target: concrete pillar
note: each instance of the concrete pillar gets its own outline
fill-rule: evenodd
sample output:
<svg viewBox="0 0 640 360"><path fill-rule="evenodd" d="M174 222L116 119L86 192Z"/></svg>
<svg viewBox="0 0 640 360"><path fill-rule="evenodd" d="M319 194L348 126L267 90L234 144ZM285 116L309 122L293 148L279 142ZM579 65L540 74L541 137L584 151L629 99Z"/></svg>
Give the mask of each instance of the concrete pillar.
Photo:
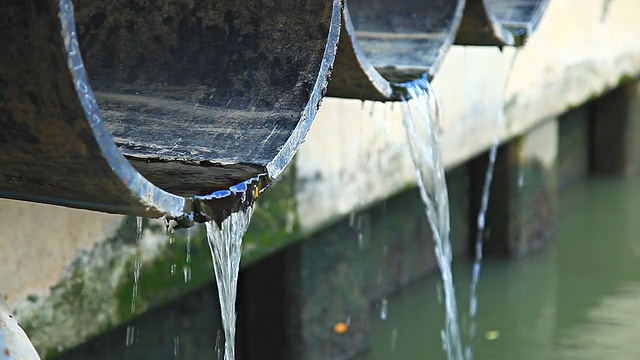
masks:
<svg viewBox="0 0 640 360"><path fill-rule="evenodd" d="M543 245L552 238L555 232L557 220L557 174L558 128L557 119L548 121L524 135L514 139L499 148L493 179L486 217L486 227L483 235L485 255L520 256L527 254ZM485 154L469 163L471 205L469 238L474 245L476 238L476 223L488 160Z"/></svg>
<svg viewBox="0 0 640 360"><path fill-rule="evenodd" d="M259 358L265 354L277 359L326 359L347 358L364 349L369 344L373 316L380 316L383 299L411 281L428 273L436 267L433 242L424 207L417 190L412 189L365 210L331 227L331 230L316 234L241 272L241 305L238 310L245 358ZM452 223L452 240L456 254L463 253L467 235L467 176L464 168L459 168L447 173L451 203Z"/></svg>
<svg viewBox="0 0 640 360"><path fill-rule="evenodd" d="M640 170L640 85L637 81L620 86L596 100L592 126L592 145L591 170L597 174L608 174L627 175L638 174Z"/></svg>
<svg viewBox="0 0 640 360"><path fill-rule="evenodd" d="M582 179L586 177L589 173L590 130L589 130L592 111L593 107L593 103L588 103L559 116L559 123L558 180L560 190L567 188Z"/></svg>

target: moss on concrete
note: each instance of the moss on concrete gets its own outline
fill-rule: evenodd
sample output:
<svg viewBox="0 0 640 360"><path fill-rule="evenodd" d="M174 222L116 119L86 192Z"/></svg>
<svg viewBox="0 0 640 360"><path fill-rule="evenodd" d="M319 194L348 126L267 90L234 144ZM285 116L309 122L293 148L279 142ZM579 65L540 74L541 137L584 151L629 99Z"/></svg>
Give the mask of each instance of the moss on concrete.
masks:
<svg viewBox="0 0 640 360"><path fill-rule="evenodd" d="M89 250L79 252L58 284L52 287L49 295L34 299L17 310L25 329L43 358L50 358L64 350L75 346L128 321L137 315L212 281L212 273L209 249L202 232L194 232L191 244L191 281L185 283L182 271L186 264L185 233L178 233L173 244L169 242L162 225L157 221L144 220L144 236L152 239L144 247L155 247L150 255L140 253L136 244L135 218L125 218L121 226L113 236ZM134 261L138 256L142 259L139 288L135 314L131 312ZM172 276L171 269L175 263L175 270Z"/></svg>
<svg viewBox="0 0 640 360"><path fill-rule="evenodd" d="M617 84L613 87L618 87L625 84L633 82L638 80L638 78L637 76L633 76L625 73L626 74L622 74L618 80Z"/></svg>
<svg viewBox="0 0 640 360"><path fill-rule="evenodd" d="M176 231L173 242L169 240L161 221L145 219L143 223L144 235L143 245L136 244L136 217L126 217L115 233L105 241L95 245L93 249L80 251L73 262L69 265L63 278L51 288L48 296L33 296L17 309L25 328L43 358L51 358L68 349L130 321L139 315L212 282L214 278L209 247L204 226L197 226L189 230ZM279 180L259 199L249 231L245 237L242 266L246 266L300 239L300 227L296 217L295 184L292 168L287 170ZM142 259L135 313L131 309L134 280L133 270L136 258ZM191 260L189 265L186 260L186 245L189 231L191 235ZM190 280L185 282L184 270L190 271Z"/></svg>
<svg viewBox="0 0 640 360"><path fill-rule="evenodd" d="M124 225L113 237L89 250L81 251L67 269L66 274L57 285L51 287L49 294L18 308L17 312L25 329L43 358L49 358L66 348L74 346L92 337L109 329L120 322L116 309L113 289L126 269L127 257L121 255L130 253L132 246L121 236L126 227Z"/></svg>
<svg viewBox="0 0 640 360"><path fill-rule="evenodd" d="M119 319L126 321L132 318L136 315L163 304L187 292L200 287L210 282L213 277L210 251L203 231L195 232L191 240L191 262L187 265L186 258L186 238L176 234L173 244L167 241L163 246L161 251L162 255L155 257L153 261L142 264L135 315L131 313L131 306L134 282L133 270L136 256L132 255L127 258L125 268L131 270L124 274L115 292L117 303ZM184 271L190 272L190 280L186 283Z"/></svg>
<svg viewBox="0 0 640 360"><path fill-rule="evenodd" d="M248 230L243 240L243 254L241 266L244 267L298 240L302 235L300 229L297 212L294 162L292 162L276 183L260 196L255 205L255 210Z"/></svg>

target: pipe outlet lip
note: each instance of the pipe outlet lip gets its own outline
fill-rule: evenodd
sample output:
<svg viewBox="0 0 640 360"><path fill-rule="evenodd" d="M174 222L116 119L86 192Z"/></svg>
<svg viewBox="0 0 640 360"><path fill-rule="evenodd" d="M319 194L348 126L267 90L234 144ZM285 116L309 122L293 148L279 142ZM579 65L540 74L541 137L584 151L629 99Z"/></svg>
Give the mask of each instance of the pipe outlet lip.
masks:
<svg viewBox="0 0 640 360"><path fill-rule="evenodd" d="M400 2L389 0L349 0L345 5L342 16L343 20L337 58L328 91L329 96L382 101L397 101L402 98L396 91L396 84L422 78L426 75L430 80L434 77L446 53L452 44L462 17L465 0L438 0L429 2L428 7L423 1L411 0Z"/></svg>
<svg viewBox="0 0 640 360"><path fill-rule="evenodd" d="M455 39L455 44L466 45L505 46L522 46L532 34L539 23L546 8L548 0L527 0L523 1L503 0L467 0L466 6L459 31Z"/></svg>
<svg viewBox="0 0 640 360"><path fill-rule="evenodd" d="M0 37L4 50L0 59L0 196L107 212L173 219L181 226L213 219L219 221L227 209L248 205L281 174L302 142L316 114L334 62L340 28L342 1L284 0L277 3L264 0L218 1L188 0L139 3L122 0L106 2L61 0L47 3L11 2L11 10L0 13L0 24L7 25Z"/></svg>

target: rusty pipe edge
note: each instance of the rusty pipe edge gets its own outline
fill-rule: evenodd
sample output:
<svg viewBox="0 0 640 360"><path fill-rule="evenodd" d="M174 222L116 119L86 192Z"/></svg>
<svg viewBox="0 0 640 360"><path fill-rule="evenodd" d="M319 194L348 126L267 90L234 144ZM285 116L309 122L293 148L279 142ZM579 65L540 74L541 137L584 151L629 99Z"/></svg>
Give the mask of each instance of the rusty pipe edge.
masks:
<svg viewBox="0 0 640 360"><path fill-rule="evenodd" d="M546 8L548 0L521 0L517 1L509 0L468 0L456 39L454 44L465 45L496 46L522 46L532 34L539 23Z"/></svg>
<svg viewBox="0 0 640 360"><path fill-rule="evenodd" d="M285 1L282 9L270 4L258 7L260 0L247 0L241 3L187 1L147 5L143 15L124 7L130 3L112 4L77 1L76 6L91 10L78 31L73 3L69 0L54 2L24 2L16 0L4 5L12 10L0 14L0 42L5 47L0 60L0 196L99 211L171 219L181 228L209 220L222 221L229 213L250 205L282 172L304 139L326 90L330 71L335 59L343 4L341 0L325 1ZM214 51L224 37L237 41L228 45L235 58L224 58L226 51ZM270 86L284 76L292 90L284 95ZM149 56L145 65L144 55L157 47L165 52L166 58ZM161 134L168 129L174 132L167 147ZM182 131L193 131L194 136L186 140L176 139ZM162 120L175 121L157 129L149 125ZM150 45L140 41L148 35L160 41ZM206 138L215 125L225 130ZM199 97L190 92L192 84L198 84ZM176 172L188 173L187 177L172 180ZM261 12L271 17L262 22L256 16ZM255 96L247 91L260 87L261 93ZM283 103L273 103L274 96L283 96ZM291 32L289 24L303 30ZM181 141L192 142L182 147L176 145ZM189 189L183 184L194 178ZM83 55L93 61L83 63ZM314 20L318 26L308 26ZM296 68L297 73L285 73Z"/></svg>
<svg viewBox="0 0 640 360"><path fill-rule="evenodd" d="M403 97L402 88L398 84L427 77L433 79L446 53L452 44L462 18L465 1L436 0L425 6L424 1L410 0L400 2L389 0L349 0L344 6L338 53L328 90L327 96L380 101L398 101Z"/></svg>

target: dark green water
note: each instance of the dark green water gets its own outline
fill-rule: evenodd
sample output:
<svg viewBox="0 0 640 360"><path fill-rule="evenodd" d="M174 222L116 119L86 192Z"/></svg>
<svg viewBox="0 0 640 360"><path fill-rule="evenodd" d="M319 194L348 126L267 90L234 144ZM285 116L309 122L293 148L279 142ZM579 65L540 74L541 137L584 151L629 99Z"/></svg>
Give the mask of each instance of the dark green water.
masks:
<svg viewBox="0 0 640 360"><path fill-rule="evenodd" d="M472 344L474 359L640 359L640 179L597 178L585 181L563 192L561 196L558 233L555 240L539 252L519 260L484 259L478 292L477 334ZM444 359L439 333L444 317L442 304L438 302L438 276L432 276L413 285L387 301L386 320L376 314L373 329L371 349L356 359ZM462 330L466 328L471 262L460 258L454 260L454 273Z"/></svg>

